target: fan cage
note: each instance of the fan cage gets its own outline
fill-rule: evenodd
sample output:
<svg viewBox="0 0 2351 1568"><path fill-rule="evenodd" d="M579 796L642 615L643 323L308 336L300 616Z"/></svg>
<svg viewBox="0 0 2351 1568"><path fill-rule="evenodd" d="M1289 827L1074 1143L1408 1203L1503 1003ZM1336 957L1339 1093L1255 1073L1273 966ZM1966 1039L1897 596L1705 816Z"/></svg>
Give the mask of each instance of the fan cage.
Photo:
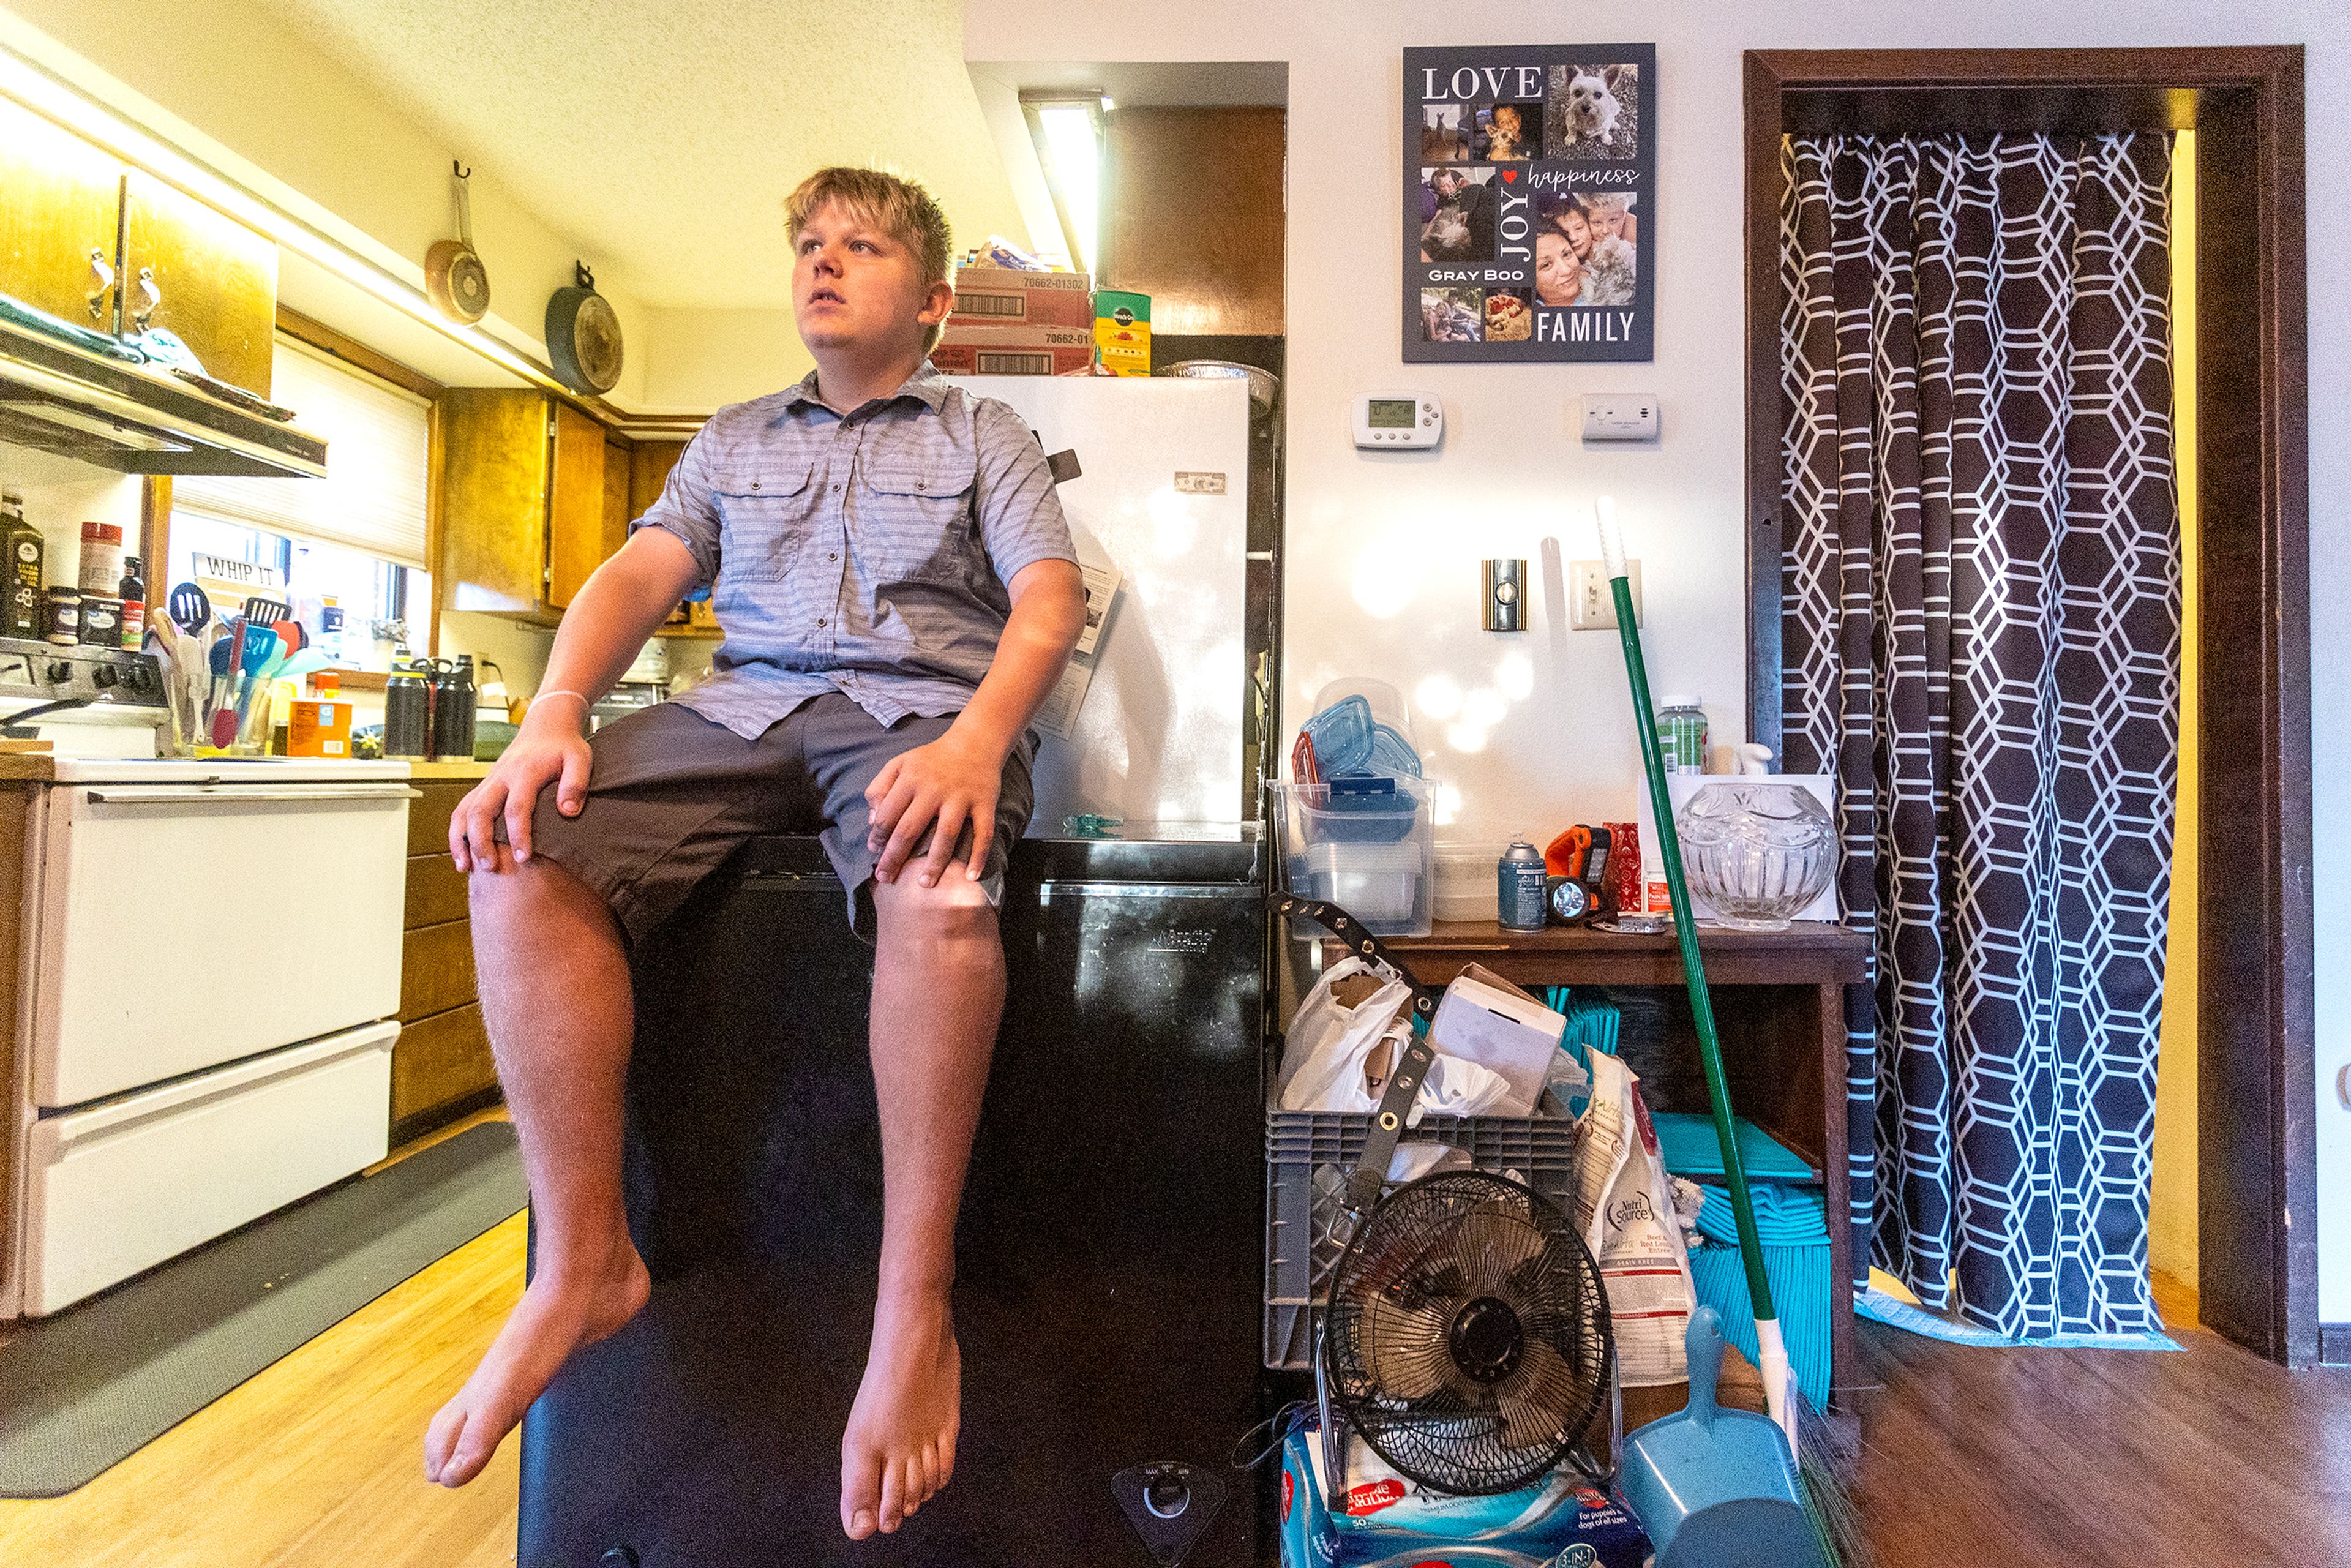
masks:
<svg viewBox="0 0 2351 1568"><path fill-rule="evenodd" d="M1323 1373L1338 1412L1387 1465L1421 1485L1456 1495L1493 1495L1529 1486L1566 1458L1604 1409L1613 1380L1614 1344L1604 1291L1597 1264L1558 1208L1522 1184L1475 1171L1432 1175L1398 1190L1366 1216L1335 1271L1326 1322Z"/></svg>

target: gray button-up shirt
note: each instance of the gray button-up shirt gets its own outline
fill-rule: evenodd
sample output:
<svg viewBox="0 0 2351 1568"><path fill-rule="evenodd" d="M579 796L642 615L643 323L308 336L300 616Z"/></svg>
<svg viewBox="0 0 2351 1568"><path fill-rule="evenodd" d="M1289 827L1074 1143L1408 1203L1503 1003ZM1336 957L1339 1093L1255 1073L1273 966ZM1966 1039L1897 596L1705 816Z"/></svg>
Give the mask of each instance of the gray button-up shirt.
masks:
<svg viewBox="0 0 2351 1568"><path fill-rule="evenodd" d="M925 364L893 393L841 414L819 401L814 371L794 388L717 411L681 455L658 501L631 527L667 530L689 547L726 634L710 679L676 700L750 739L815 695L838 689L887 727L908 715L937 716L963 709L987 671L1011 608L1007 583L1035 560L1077 558L1041 450L1020 415L1004 402L971 394Z"/></svg>

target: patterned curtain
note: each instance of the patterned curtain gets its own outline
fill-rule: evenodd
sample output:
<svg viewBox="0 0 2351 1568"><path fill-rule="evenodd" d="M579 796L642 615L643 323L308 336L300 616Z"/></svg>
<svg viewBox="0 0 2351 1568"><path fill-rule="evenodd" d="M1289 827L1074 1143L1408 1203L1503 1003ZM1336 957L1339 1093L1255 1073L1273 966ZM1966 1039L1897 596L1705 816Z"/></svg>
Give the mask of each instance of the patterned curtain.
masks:
<svg viewBox="0 0 2351 1568"><path fill-rule="evenodd" d="M2147 1215L2178 751L2180 575L2169 410L2168 138L1818 139L1786 144L1782 243L1784 767L1838 775L1845 918L1874 934L1873 988L1852 988L1847 1020L1857 1260L1871 1258L1934 1306L2013 1337L2159 1330L2147 1285Z"/></svg>

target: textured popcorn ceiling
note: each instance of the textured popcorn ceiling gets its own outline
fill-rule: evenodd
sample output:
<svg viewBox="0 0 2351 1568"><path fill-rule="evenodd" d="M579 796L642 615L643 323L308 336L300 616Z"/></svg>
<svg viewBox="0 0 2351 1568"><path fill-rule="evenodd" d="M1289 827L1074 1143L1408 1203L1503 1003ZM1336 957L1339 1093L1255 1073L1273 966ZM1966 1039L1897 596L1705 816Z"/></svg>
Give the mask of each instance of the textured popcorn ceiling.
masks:
<svg viewBox="0 0 2351 1568"><path fill-rule="evenodd" d="M800 175L826 162L879 163L924 181L946 206L959 248L995 232L1023 237L1018 209L963 66L959 0L258 0L516 195L548 225L607 257L622 275L611 281L652 307L786 308L790 296L780 204Z"/></svg>

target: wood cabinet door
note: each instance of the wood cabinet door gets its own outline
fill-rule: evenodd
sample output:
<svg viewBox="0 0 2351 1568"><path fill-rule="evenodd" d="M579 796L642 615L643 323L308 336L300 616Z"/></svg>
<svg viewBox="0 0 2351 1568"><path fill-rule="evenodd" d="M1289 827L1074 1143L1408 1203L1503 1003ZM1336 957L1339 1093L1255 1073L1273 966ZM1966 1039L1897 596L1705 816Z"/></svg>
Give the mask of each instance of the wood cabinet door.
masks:
<svg viewBox="0 0 2351 1568"><path fill-rule="evenodd" d="M632 456L629 507L632 518L641 517L659 499L669 476L687 444L683 442L639 440L634 445Z"/></svg>
<svg viewBox="0 0 2351 1568"><path fill-rule="evenodd" d="M119 259L118 227L123 166L109 154L18 104L0 98L0 293L80 327L111 334L115 329L114 294L109 289L94 310L89 298L98 286L92 254L110 270Z"/></svg>
<svg viewBox="0 0 2351 1568"><path fill-rule="evenodd" d="M630 507L633 461L632 444L616 436L607 436L604 466L604 521L603 559L609 559L626 543L629 523L637 514Z"/></svg>
<svg viewBox="0 0 2351 1568"><path fill-rule="evenodd" d="M550 474L549 404L541 393L526 390L452 388L438 399L442 492L439 559L433 566L444 609L529 613L540 611L545 601Z"/></svg>
<svg viewBox="0 0 2351 1568"><path fill-rule="evenodd" d="M549 508L547 603L557 609L565 608L606 555L606 436L601 424L566 404L554 404L552 487Z"/></svg>
<svg viewBox="0 0 2351 1568"><path fill-rule="evenodd" d="M188 195L137 170L125 174L123 188L123 330L135 333L142 304L141 276L146 274L158 298L145 325L175 332L214 378L265 397L271 392L277 254L274 242Z"/></svg>

